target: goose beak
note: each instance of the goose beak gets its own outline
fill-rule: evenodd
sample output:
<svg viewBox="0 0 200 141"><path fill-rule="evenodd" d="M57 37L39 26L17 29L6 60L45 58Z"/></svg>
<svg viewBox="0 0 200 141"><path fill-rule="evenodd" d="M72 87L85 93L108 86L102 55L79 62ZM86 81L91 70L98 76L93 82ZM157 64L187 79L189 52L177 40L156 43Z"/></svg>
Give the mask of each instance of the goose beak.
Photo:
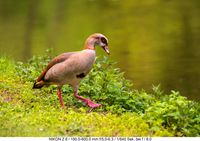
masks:
<svg viewBox="0 0 200 141"><path fill-rule="evenodd" d="M110 53L108 49L108 46L104 46L102 47L107 54L110 55Z"/></svg>

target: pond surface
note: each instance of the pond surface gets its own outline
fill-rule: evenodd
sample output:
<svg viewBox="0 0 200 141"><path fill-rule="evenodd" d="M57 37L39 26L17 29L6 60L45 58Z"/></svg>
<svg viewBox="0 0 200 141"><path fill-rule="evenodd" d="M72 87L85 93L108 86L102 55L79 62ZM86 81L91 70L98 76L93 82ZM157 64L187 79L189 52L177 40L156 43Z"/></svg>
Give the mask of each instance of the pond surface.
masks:
<svg viewBox="0 0 200 141"><path fill-rule="evenodd" d="M133 81L133 87L137 89L146 89L150 91L153 85L161 84L162 90L163 88L167 94L171 89L180 91L182 95L186 96L190 99L200 100L200 9L200 0L147 0L149 1L133 0L79 0L67 1L59 0L52 1L46 0L22 0L18 1L14 0L0 0L0 55L5 55L16 60L25 61L33 55L43 54L47 48L53 48L56 54L69 51L73 51L82 49L85 39L91 34L95 32L100 32L108 36L111 55L108 57L118 62L117 67L121 68L125 73L125 77ZM106 55L100 48L96 48L98 56Z"/></svg>

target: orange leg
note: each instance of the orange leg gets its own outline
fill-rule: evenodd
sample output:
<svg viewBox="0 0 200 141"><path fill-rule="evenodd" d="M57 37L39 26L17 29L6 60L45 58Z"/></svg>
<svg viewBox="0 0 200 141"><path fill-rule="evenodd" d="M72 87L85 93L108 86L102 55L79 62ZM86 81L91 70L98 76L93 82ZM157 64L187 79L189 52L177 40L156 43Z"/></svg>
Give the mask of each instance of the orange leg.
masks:
<svg viewBox="0 0 200 141"><path fill-rule="evenodd" d="M86 103L89 107L93 108L97 108L97 107L101 106L101 104L95 103L91 101L91 100L78 95L78 94L77 90L74 91L74 95L77 99L81 100Z"/></svg>
<svg viewBox="0 0 200 141"><path fill-rule="evenodd" d="M63 109L65 108L63 98L62 100L62 96L61 93L62 95L61 88L62 87L58 87L58 91L57 92L61 105Z"/></svg>

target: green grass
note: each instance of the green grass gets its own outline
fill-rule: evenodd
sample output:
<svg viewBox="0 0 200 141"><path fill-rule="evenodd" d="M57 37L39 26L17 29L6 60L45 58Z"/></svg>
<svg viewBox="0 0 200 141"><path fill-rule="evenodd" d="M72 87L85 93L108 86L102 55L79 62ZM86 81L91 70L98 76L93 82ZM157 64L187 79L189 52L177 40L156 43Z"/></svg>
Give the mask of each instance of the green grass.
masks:
<svg viewBox="0 0 200 141"><path fill-rule="evenodd" d="M114 68L114 63L106 58L102 59L98 59L91 72L83 81L80 86L79 94L88 97L97 102L102 104L103 106L88 113L89 108L85 106L82 102L76 100L73 96L71 87L64 86L63 91L63 98L67 109L62 110L56 93L56 86L47 87L40 90L33 90L32 87L34 80L45 66L50 59L49 55L44 55L44 57L32 57L27 63L17 62L19 63L13 62L6 58L2 57L0 59L0 132L0 136L200 136L200 103L188 100L177 92L173 91L169 94L165 94L160 90L160 86L153 86L153 92L149 93L142 91L133 90L131 82L125 79L123 75L118 68Z"/></svg>

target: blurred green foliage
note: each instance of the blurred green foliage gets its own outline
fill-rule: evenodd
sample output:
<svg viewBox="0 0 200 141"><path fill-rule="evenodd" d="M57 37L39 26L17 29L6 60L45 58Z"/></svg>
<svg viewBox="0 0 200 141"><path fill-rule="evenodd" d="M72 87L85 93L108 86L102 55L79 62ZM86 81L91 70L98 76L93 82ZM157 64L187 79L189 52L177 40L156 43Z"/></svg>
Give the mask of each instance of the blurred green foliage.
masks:
<svg viewBox="0 0 200 141"><path fill-rule="evenodd" d="M160 88L160 86L153 86L153 91L148 93L144 90L140 91L132 89L132 83L124 78L123 74L120 69L114 67L115 62L111 61L106 57L97 59L92 70L86 78L82 82L79 89L79 94L83 96L88 97L97 102L102 104L103 106L94 110L90 113L86 113L89 109L82 102L78 101L73 97L72 90L69 86L63 86L63 97L66 106L66 110L62 110L56 94L56 86L45 87L40 90L31 90L32 86L35 79L51 58L51 53L47 53L46 55L37 57L35 56L26 63L18 62L19 63L14 63L5 58L1 57L0 62L0 73L2 74L0 77L0 122L0 136L57 136L61 135L70 136L200 136L200 106L198 102L188 100L177 92L172 90L170 94L165 94Z"/></svg>

